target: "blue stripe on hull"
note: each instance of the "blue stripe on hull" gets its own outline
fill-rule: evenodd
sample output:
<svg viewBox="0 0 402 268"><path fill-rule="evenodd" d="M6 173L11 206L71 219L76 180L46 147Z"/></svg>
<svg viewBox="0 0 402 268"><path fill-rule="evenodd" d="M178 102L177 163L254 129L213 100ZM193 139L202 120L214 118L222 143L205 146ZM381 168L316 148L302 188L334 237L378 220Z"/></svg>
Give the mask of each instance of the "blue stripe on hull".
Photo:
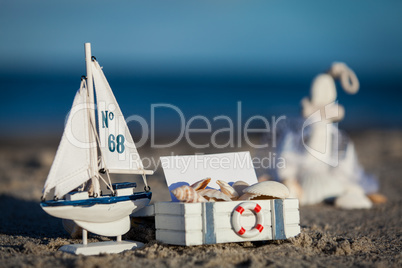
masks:
<svg viewBox="0 0 402 268"><path fill-rule="evenodd" d="M69 201L65 200L51 200L42 202L39 204L43 207L69 206L86 206L88 207L93 206L99 204L110 204L125 201L142 199L146 198L147 199L151 199L152 195L152 192L139 192L131 195L125 196L112 196L93 198L89 198L89 199Z"/></svg>

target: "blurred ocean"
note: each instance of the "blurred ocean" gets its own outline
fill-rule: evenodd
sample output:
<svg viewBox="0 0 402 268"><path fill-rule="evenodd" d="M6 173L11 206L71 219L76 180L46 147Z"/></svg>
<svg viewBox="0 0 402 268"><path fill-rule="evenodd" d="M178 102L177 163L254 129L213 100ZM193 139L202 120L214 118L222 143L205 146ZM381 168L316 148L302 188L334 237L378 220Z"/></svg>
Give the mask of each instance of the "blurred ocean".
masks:
<svg viewBox="0 0 402 268"><path fill-rule="evenodd" d="M339 0L334 3L311 1L218 1L158 1L150 3L142 1L123 1L118 3L107 1L88 2L78 1L67 2L18 0L0 2L0 105L0 136L27 135L61 135L65 116L70 109L74 95L79 86L81 75L85 74L84 43L91 42L93 55L98 57L125 116L140 115L150 124L151 104L165 103L177 106L184 114L187 122L193 115L203 115L210 120L219 115L225 115L237 121L237 102L241 102L243 123L253 115L297 117L301 98L308 95L311 82L316 75L327 70L334 61L343 61L355 71L361 83L361 90L356 96L350 96L339 90L339 103L345 106L346 117L339 126L346 129L402 128L402 68L401 1ZM156 132L161 135L175 134L180 126L177 112L167 109L155 111ZM219 128L218 121L212 128ZM134 123L130 123L129 127L136 128ZM255 121L255 127L263 123Z"/></svg>
<svg viewBox="0 0 402 268"><path fill-rule="evenodd" d="M271 123L271 116L278 117L284 115L291 119L300 115L300 101L304 96L308 96L312 79L320 70L314 70L297 73L272 73L264 74L262 70L245 72L193 72L127 73L118 72L118 69L106 68L105 73L126 118L132 115L140 115L151 125L151 104L172 104L183 112L186 122L193 116L202 115L211 121L213 129L229 126L223 120L213 121L214 116L225 115L231 118L236 126L238 121L238 102L241 102L241 113L242 125L250 117L256 115L265 116ZM1 136L22 136L61 135L65 117L71 107L74 95L79 86L81 73L54 74L49 75L34 74L26 75L6 74L0 75L1 101L0 112ZM354 130L378 128L402 128L402 83L400 77L394 75L382 76L359 75L359 70L355 70L362 85L357 95L348 95L337 85L339 103L345 107L346 117L340 124L341 129ZM180 126L180 119L177 112L169 108L155 108L155 130L158 135L176 135ZM195 121L192 127L205 127L204 123ZM257 120L250 127L262 127L262 122ZM138 126L133 122L128 125L132 130Z"/></svg>

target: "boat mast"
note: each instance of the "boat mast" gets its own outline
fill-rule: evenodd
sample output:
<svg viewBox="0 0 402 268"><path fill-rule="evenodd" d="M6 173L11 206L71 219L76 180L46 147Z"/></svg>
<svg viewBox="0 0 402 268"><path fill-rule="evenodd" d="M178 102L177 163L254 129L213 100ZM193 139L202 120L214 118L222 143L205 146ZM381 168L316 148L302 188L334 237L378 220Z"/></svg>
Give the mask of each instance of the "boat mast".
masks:
<svg viewBox="0 0 402 268"><path fill-rule="evenodd" d="M90 43L85 43L85 57L86 61L87 83L88 97L88 101L90 124L90 144L96 144L94 129L92 129L92 126L95 126L95 104L94 95L93 80L91 64L92 60L91 45ZM90 149L91 165L90 163L92 185L93 187L93 193L96 197L100 195L100 186L98 176L97 177L98 171L98 157L97 146L91 146Z"/></svg>

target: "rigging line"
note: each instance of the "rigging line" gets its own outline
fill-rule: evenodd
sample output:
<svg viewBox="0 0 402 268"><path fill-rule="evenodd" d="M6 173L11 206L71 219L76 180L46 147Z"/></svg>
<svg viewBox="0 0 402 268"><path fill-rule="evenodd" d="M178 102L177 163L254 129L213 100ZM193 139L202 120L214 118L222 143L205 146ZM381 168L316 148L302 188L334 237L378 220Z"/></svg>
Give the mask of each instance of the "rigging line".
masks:
<svg viewBox="0 0 402 268"><path fill-rule="evenodd" d="M114 196L115 193L112 187L108 185L108 184L103 177L99 174L98 173L99 178L103 179L102 180L107 186L111 191ZM110 181L110 178L109 179Z"/></svg>
<svg viewBox="0 0 402 268"><path fill-rule="evenodd" d="M144 186L144 190L148 192L150 189L150 187L148 186L145 173L143 173L142 176L144 182L145 188Z"/></svg>
<svg viewBox="0 0 402 268"><path fill-rule="evenodd" d="M112 192L114 195L114 190L113 190L111 181L108 170L106 167L106 164L103 157L102 150L98 150L100 151L101 162L102 161L105 167L105 171L107 175L109 183L109 184L99 175L102 179L104 182ZM90 124L95 135L97 143L100 145L100 140L97 132L96 131L96 127L95 129L94 123L90 117Z"/></svg>
<svg viewBox="0 0 402 268"><path fill-rule="evenodd" d="M86 90L87 96L88 97L86 101L87 109L87 117L88 115L90 125L92 126L92 122L91 118L92 118L90 111L90 103L88 103L89 95L89 89L88 91L86 80L82 80L82 82L80 83L84 84ZM94 132L95 134L95 138L96 136L96 131ZM97 159L95 160L96 162L96 166L97 164ZM91 144L92 143L92 139L90 136L91 140ZM94 175L95 178L96 176L96 174L92 174ZM90 155L93 157L93 154ZM95 161L90 161L93 162ZM97 153L96 154L97 156Z"/></svg>
<svg viewBox="0 0 402 268"><path fill-rule="evenodd" d="M100 144L100 140L98 134L96 130L96 128L92 119L90 115L89 117L91 128L93 132L95 137L98 144L99 146ZM114 195L114 192L111 181L108 170L105 167L105 169L108 179L109 184L99 175L99 171L98 174L102 179L103 181L112 192ZM106 166L103 156L101 149L100 151L99 149L101 160L104 164ZM86 85L86 81L83 80L82 82L85 82L85 87ZM89 95L88 89L87 92Z"/></svg>
<svg viewBox="0 0 402 268"><path fill-rule="evenodd" d="M106 172L103 173L106 173L109 183L109 185L104 181L107 186L112 192L114 195L114 192L111 181L109 173L109 171L105 168L102 169ZM98 166L101 162L102 164L102 165L106 167L106 163L105 165L104 160L101 154L101 159L98 160ZM100 173L99 176L101 176ZM101 177L102 179L104 178L102 177Z"/></svg>
<svg viewBox="0 0 402 268"><path fill-rule="evenodd" d="M108 180L110 184L110 186L108 186L110 190L111 190L113 194L115 194L112 186L110 177L109 173L107 169L105 169L107 177L108 177Z"/></svg>

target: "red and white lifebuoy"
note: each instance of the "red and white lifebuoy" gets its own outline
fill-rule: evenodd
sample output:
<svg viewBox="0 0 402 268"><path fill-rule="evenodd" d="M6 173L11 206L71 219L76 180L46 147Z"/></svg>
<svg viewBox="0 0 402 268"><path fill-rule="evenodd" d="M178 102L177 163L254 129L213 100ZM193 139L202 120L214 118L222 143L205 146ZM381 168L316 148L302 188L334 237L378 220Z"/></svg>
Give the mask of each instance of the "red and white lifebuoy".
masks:
<svg viewBox="0 0 402 268"><path fill-rule="evenodd" d="M233 211L231 220L232 224L234 230L239 236L248 238L253 237L257 235L262 232L264 223L264 219L263 215L261 211L261 206L258 204L254 202L244 202L240 204ZM242 214L246 209L250 210L255 214L256 218L256 224L251 230L247 230L247 231L241 226L240 222L240 218Z"/></svg>

